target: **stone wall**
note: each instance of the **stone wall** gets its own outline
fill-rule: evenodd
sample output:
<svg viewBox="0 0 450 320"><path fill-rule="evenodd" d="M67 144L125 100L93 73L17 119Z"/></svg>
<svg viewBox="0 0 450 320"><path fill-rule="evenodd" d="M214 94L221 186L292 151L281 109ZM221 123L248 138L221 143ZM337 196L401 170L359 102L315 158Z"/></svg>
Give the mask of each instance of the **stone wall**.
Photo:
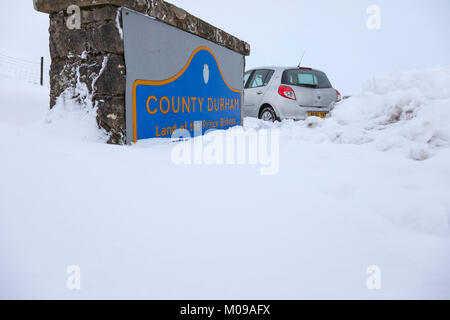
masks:
<svg viewBox="0 0 450 320"><path fill-rule="evenodd" d="M98 107L98 115L97 120L100 127L111 133L110 143L123 143L125 135L125 101L126 71L124 57L124 43L116 22L120 17L120 8L110 5L105 5L93 8L82 8L81 13L81 29L69 30L66 25L67 14L63 11L50 14L50 53L52 61L50 75L51 94L50 107L54 106L58 97L65 93L65 97L77 99L88 106ZM83 87L79 88L82 82Z"/></svg>
<svg viewBox="0 0 450 320"><path fill-rule="evenodd" d="M121 28L121 6L146 14L178 28L214 42L246 56L250 54L250 46L246 43L172 5L161 0L34 0L34 9L50 14L50 52L52 61L50 74L51 96L51 108L56 105L57 99L75 99L89 107L98 107L97 118L98 125L111 134L109 143L122 144L126 142L125 106L126 70L124 58L124 49L123 34ZM68 18L66 11L69 5L78 5L81 9L81 28L71 30L65 25Z"/></svg>

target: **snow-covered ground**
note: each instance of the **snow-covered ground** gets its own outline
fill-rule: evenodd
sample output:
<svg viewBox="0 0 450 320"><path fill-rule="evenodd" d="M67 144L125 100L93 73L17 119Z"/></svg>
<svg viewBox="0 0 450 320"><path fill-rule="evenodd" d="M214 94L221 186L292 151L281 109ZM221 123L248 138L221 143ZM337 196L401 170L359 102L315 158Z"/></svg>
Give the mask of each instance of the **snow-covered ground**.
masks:
<svg viewBox="0 0 450 320"><path fill-rule="evenodd" d="M311 118L304 122L264 123L255 119L245 119L245 130L280 129L279 173L263 177L256 165L174 165L170 158L175 144L165 140L145 141L133 146L113 146L102 143L106 137L95 128L95 114L71 105L60 105L48 114L48 90L4 78L0 78L0 298L59 298L64 299L101 298L196 299L268 299L341 298L345 299L450 298L450 67L401 73L371 80L364 85L365 91L339 104L330 119ZM81 290L68 291L66 268L77 264L81 269ZM369 290L367 267L377 265L381 271L381 290Z"/></svg>

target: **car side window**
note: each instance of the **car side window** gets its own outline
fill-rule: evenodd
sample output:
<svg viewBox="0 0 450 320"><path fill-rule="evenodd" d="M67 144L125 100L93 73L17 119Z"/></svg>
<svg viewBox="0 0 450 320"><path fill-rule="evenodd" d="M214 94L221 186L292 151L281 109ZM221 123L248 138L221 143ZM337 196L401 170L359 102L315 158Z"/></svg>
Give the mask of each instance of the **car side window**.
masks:
<svg viewBox="0 0 450 320"><path fill-rule="evenodd" d="M269 71L266 77L264 82L264 86L267 86L269 83L275 71L273 70L269 70Z"/></svg>
<svg viewBox="0 0 450 320"><path fill-rule="evenodd" d="M245 88L250 76L252 73L252 71L249 71L245 73L244 76L243 80L244 88Z"/></svg>
<svg viewBox="0 0 450 320"><path fill-rule="evenodd" d="M273 70L269 70L264 69L260 70L255 70L252 75L247 86L247 88L254 88L267 86L274 72Z"/></svg>

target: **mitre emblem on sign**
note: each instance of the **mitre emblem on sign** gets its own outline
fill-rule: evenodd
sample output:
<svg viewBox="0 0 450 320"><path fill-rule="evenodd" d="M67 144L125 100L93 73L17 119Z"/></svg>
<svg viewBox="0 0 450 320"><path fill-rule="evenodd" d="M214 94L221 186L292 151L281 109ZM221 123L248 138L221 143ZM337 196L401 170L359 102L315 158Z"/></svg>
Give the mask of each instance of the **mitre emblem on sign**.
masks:
<svg viewBox="0 0 450 320"><path fill-rule="evenodd" d="M209 66L206 64L205 63L203 70L203 77L205 84L208 84L209 80L209 74L210 74L209 70Z"/></svg>

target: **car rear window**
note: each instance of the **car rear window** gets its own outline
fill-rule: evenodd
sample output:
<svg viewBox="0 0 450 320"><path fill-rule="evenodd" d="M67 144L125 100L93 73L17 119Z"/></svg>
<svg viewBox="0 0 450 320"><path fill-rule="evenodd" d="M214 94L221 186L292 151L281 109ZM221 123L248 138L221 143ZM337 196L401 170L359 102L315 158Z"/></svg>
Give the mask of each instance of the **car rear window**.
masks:
<svg viewBox="0 0 450 320"><path fill-rule="evenodd" d="M282 79L282 83L284 84L298 86L302 86L314 88L331 88L332 86L325 73L318 71L313 70L297 69L291 69L283 71Z"/></svg>

